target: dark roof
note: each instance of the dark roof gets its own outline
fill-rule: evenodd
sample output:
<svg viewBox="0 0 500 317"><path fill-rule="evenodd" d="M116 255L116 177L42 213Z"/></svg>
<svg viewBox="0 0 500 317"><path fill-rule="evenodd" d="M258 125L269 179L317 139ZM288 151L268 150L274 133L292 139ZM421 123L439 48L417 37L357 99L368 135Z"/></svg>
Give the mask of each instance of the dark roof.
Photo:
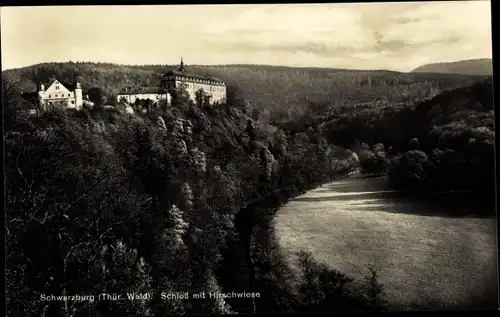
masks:
<svg viewBox="0 0 500 317"><path fill-rule="evenodd" d="M58 79L56 80L59 82L65 87L69 90L72 91L74 90L75 86L76 85L72 84L62 81Z"/></svg>
<svg viewBox="0 0 500 317"><path fill-rule="evenodd" d="M144 94L163 94L167 92L167 90L161 87L134 87L132 88L127 90L123 90L118 93L118 95L125 95Z"/></svg>
<svg viewBox="0 0 500 317"><path fill-rule="evenodd" d="M52 80L47 84L49 85L46 85L46 89L50 87L55 81L57 81L67 89L70 91L73 91L75 86L74 84L71 84L67 82L61 80L57 78L56 78Z"/></svg>
<svg viewBox="0 0 500 317"><path fill-rule="evenodd" d="M162 75L162 77L179 76L201 80L216 81L221 83L225 83L222 80L215 77L211 77L203 75L188 72L176 70L172 70Z"/></svg>

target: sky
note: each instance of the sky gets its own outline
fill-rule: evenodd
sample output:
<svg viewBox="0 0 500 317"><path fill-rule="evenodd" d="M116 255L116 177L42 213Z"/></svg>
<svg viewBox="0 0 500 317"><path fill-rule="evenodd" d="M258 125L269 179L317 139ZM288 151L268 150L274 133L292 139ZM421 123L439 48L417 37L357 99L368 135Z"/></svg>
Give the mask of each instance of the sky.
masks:
<svg viewBox="0 0 500 317"><path fill-rule="evenodd" d="M312 4L201 5L89 6L5 7L0 8L2 69L17 68L45 62L85 61L140 65L145 64L178 64L182 55L186 65L251 64L358 69L386 69L406 72L427 63L444 62L480 58L492 58L491 31L491 2L484 0L472 1L460 1Z"/></svg>

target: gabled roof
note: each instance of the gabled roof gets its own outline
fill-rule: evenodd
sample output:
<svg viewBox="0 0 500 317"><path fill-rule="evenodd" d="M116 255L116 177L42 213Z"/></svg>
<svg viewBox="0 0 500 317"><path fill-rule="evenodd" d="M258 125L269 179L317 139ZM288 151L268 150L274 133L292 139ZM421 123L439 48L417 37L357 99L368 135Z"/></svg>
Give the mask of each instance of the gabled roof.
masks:
<svg viewBox="0 0 500 317"><path fill-rule="evenodd" d="M134 87L134 88L126 90L123 90L118 93L118 95L126 95L145 94L163 94L167 93L167 90L161 87L137 87L139 88Z"/></svg>
<svg viewBox="0 0 500 317"><path fill-rule="evenodd" d="M56 78L57 79L52 80L46 87L48 88L52 85L53 85L55 81L57 81L67 89L70 91L73 91L74 89L74 84L70 84L61 80Z"/></svg>
<svg viewBox="0 0 500 317"><path fill-rule="evenodd" d="M162 77L179 76L201 80L215 81L220 83L224 83L222 80L215 77L211 77L203 75L188 72L176 70L172 70L162 75Z"/></svg>
<svg viewBox="0 0 500 317"><path fill-rule="evenodd" d="M75 85L73 84L68 83L60 80L58 79L59 82L66 88L71 91L73 91L75 87Z"/></svg>

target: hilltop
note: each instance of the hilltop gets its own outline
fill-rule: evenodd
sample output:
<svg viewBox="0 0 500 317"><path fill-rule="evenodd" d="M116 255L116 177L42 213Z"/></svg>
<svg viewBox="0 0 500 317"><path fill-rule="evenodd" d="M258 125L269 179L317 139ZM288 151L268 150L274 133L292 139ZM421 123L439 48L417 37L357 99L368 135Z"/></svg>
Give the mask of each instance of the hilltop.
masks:
<svg viewBox="0 0 500 317"><path fill-rule="evenodd" d="M300 68L277 66L251 65L195 66L187 65L189 71L220 78L228 84L228 102L234 105L244 105L262 112L261 115L280 121L290 121L306 114L323 115L338 107L377 102L383 105L402 102L410 104L436 94L443 90L460 87L475 82L485 76L441 74L404 73L380 70L350 70L319 68ZM68 62L66 63L45 63L4 71L2 75L19 77L21 90L34 89L37 81L47 81L54 76L64 81L72 81L75 70L79 75L84 91L92 87L99 87L112 97L125 86L158 86L160 76L178 65L143 65L135 66L104 63Z"/></svg>
<svg viewBox="0 0 500 317"><path fill-rule="evenodd" d="M474 75L492 75L493 72L492 67L492 59L488 58L482 59L474 59L458 61L454 62L442 63L435 63L423 65L413 70L412 73L434 73L451 74Z"/></svg>

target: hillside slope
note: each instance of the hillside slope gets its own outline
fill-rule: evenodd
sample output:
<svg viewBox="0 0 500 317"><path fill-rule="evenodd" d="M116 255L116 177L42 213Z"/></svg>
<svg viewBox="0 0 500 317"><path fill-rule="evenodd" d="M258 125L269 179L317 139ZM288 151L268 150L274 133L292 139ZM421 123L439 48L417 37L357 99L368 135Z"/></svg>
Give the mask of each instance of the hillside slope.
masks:
<svg viewBox="0 0 500 317"><path fill-rule="evenodd" d="M412 73L436 73L451 74L474 75L492 75L493 72L492 67L492 59L487 58L483 59L475 59L458 61L454 62L444 63L435 63L423 65L413 70Z"/></svg>
<svg viewBox="0 0 500 317"><path fill-rule="evenodd" d="M321 136L302 133L291 136L271 125L250 119L242 110L232 106L200 107L190 102L181 102L167 109L157 109L145 115L130 115L111 108L93 108L80 111L53 109L33 115L27 114L15 82L4 81L2 93L5 123L6 166L7 298L8 316L61 315L62 302L40 300L35 294L96 294L104 289L110 293L140 292L155 294L152 300L110 302L107 306L96 304L92 301L71 301L65 303L68 311L79 311L88 316L174 314L219 314L233 312L310 311L315 308L295 289L304 289L306 282L287 267L271 232L270 222L278 204L337 174L346 174L355 167L349 151L329 144ZM250 280L254 281L254 291L262 296L258 301L215 298L176 301L160 299L159 292L173 293L179 290L199 290L207 292L248 292ZM318 303L326 310L373 308L362 289L352 295L337 295L332 287L324 289L308 286L322 298L335 299ZM345 276L308 260L304 268L319 278L327 272L331 285L347 280ZM265 218L256 225L258 217Z"/></svg>
<svg viewBox="0 0 500 317"><path fill-rule="evenodd" d="M371 144L381 142L398 150L404 150L410 140L415 137L420 139L421 146L427 149L435 148L437 140L428 138L428 133L433 129L448 125L470 125L476 127L484 126L494 131L493 98L493 87L491 78L473 84L444 92L426 101L407 107L392 107L359 109L359 111L343 112L336 116L324 118L321 125L332 142L348 146L357 140Z"/></svg>
<svg viewBox="0 0 500 317"><path fill-rule="evenodd" d="M385 104L401 102L411 103L436 94L444 89L459 87L478 80L478 76L439 74L401 73L389 71L367 71L312 68L300 68L254 65L194 66L187 66L193 72L219 77L228 84L228 101L236 106L246 100L246 105L255 109L268 111L273 119L286 121L295 119L307 113L324 114L336 107L376 101ZM72 81L75 70L80 76L84 90L93 87L99 87L112 96L126 86L158 86L160 74L178 66L156 65L131 66L100 63L70 63L45 63L22 68L4 71L2 76L14 76L21 80L20 89L34 89L37 81L47 81L54 76L66 81Z"/></svg>
<svg viewBox="0 0 500 317"><path fill-rule="evenodd" d="M363 165L363 157L376 159L377 148L387 149L387 153L392 159L389 176L395 188L406 188L410 190L423 189L431 191L465 190L486 195L489 203L494 192L494 152L495 130L492 80L488 79L471 85L444 92L428 100L409 107L401 108L366 109L362 111L343 113L336 117L327 119L319 125L330 142L350 147L358 153Z"/></svg>

